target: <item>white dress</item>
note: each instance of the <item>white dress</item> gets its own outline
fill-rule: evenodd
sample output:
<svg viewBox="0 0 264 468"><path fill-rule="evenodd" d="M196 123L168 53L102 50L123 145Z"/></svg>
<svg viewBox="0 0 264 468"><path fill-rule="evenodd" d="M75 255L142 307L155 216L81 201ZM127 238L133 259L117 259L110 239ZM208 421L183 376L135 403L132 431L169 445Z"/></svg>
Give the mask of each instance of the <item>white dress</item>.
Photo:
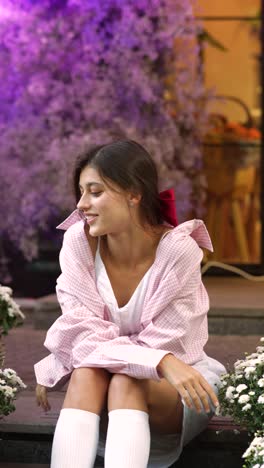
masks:
<svg viewBox="0 0 264 468"><path fill-rule="evenodd" d="M125 306L119 308L116 300L109 278L99 252L99 242L95 258L95 267L97 288L100 295L107 306L111 316L111 320L119 326L120 330L120 335L128 335L139 332L140 327L141 311L152 267L146 273L140 282L129 301ZM188 408L183 402L184 406L183 425L181 434L171 434L167 435L151 434L151 445L149 461L146 468L168 468L178 459L184 446L197 435L206 428L209 419L213 416L214 412L213 405L211 414L203 413L199 414L195 411ZM225 372L224 366L204 353L204 358L193 366L200 372L217 393L216 385L220 383L220 375ZM101 434L98 449L98 455L104 457L105 435Z"/></svg>

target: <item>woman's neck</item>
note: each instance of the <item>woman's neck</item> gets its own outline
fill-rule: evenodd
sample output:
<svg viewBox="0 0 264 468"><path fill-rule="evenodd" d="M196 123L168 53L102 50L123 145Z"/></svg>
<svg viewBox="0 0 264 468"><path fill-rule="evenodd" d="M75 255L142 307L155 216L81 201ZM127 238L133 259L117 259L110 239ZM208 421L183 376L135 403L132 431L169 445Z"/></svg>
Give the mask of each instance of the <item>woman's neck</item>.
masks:
<svg viewBox="0 0 264 468"><path fill-rule="evenodd" d="M156 250L163 233L168 229L164 226L158 226L157 228L145 230L137 227L130 231L112 235L107 235L102 238L101 245L101 256L111 262L112 265L129 269L135 268L149 260L151 257L154 260L156 254Z"/></svg>

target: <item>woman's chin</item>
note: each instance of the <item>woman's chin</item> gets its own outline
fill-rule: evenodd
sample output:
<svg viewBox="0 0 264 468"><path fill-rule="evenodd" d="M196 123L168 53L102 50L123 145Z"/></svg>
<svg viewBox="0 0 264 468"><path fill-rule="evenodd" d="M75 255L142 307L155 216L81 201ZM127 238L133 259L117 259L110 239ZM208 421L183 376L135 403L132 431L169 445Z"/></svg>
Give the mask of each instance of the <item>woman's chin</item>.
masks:
<svg viewBox="0 0 264 468"><path fill-rule="evenodd" d="M97 237L101 236L105 234L105 232L104 232L100 229L99 229L94 226L90 226L89 230L89 234L93 237Z"/></svg>

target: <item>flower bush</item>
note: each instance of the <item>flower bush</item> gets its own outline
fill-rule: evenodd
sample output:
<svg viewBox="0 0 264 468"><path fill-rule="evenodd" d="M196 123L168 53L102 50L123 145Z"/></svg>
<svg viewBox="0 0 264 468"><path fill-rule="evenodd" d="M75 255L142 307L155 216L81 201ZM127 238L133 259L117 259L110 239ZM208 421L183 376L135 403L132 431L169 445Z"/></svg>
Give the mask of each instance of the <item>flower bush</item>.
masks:
<svg viewBox="0 0 264 468"><path fill-rule="evenodd" d="M2 339L2 335L7 335L10 329L22 324L25 317L18 305L12 297L12 292L11 288L5 287L0 285L0 366L3 367L5 355L4 348L4 343ZM0 418L9 414L15 410L14 402L19 391L27 387L13 369L5 368L7 369L0 369Z"/></svg>
<svg viewBox="0 0 264 468"><path fill-rule="evenodd" d="M0 416L6 416L15 410L14 402L19 391L26 388L26 386L19 376L16 373L13 369L6 368L8 369L0 370Z"/></svg>
<svg viewBox="0 0 264 468"><path fill-rule="evenodd" d="M246 356L244 360L238 360L234 365L234 371L224 375L221 378L221 386L219 390L219 397L222 415L230 415L236 423L245 427L251 433L258 431L264 432L264 337L260 339L262 345L257 347L255 352Z"/></svg>
<svg viewBox="0 0 264 468"><path fill-rule="evenodd" d="M196 39L198 26L194 19L190 0L93 0L2 0L2 17L0 8L0 79L1 101L0 130L1 136L0 159L1 188L0 211L6 217L0 236L4 247L7 238L29 260L38 254L38 232L48 228L49 223L75 207L69 183L73 160L80 151L89 146L119 138L132 138L144 144L150 151L158 166L162 189L170 186L176 189L178 218L182 221L192 212L197 216L201 215L204 197L204 178L201 174L201 141L206 120L205 93L201 75L197 74L199 51ZM168 95L166 76L173 63L174 71Z"/></svg>
<svg viewBox="0 0 264 468"><path fill-rule="evenodd" d="M249 447L245 452L243 455L244 460L245 458L245 463L242 468L264 468L264 438L262 434L262 436L258 433L256 433L254 438Z"/></svg>
<svg viewBox="0 0 264 468"><path fill-rule="evenodd" d="M24 321L25 317L17 303L16 303L12 297L12 289L8 287L2 286L0 284L0 335L7 335L10 329L17 326L22 325L23 321Z"/></svg>

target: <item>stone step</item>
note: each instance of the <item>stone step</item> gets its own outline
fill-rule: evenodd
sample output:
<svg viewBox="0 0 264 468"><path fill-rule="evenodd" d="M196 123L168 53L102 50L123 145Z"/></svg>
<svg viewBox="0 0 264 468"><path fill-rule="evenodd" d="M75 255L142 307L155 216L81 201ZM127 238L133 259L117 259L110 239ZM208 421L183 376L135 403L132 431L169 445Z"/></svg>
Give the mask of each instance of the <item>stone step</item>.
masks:
<svg viewBox="0 0 264 468"><path fill-rule="evenodd" d="M264 335L264 311L260 308L250 308L220 307L211 307L209 311L208 318L209 334L217 335ZM38 299L18 299L17 302L20 303L24 312L31 320L34 324L34 329L40 329L47 330L52 324L61 314L60 308L55 294L42 297Z"/></svg>
<svg viewBox="0 0 264 468"><path fill-rule="evenodd" d="M1 463L0 461L0 468L49 468L50 465L48 464L41 464L23 463L6 463L8 462Z"/></svg>
<svg viewBox="0 0 264 468"><path fill-rule="evenodd" d="M264 289L262 284L252 281L248 281L242 278L226 277L221 278L209 277L204 277L203 279L209 295L210 301L210 308L208 316L209 328L209 333L213 335L264 335ZM27 316L34 325L35 329L39 329L47 330L60 314L60 309L55 294L50 294L34 299L16 298L21 305L23 310Z"/></svg>
<svg viewBox="0 0 264 468"><path fill-rule="evenodd" d="M16 411L0 422L0 459L4 467L8 468L8 463L18 464L17 468L29 467L34 468L34 464L40 468L48 466L50 459L51 447L54 430L63 398L65 392L51 392L49 396L52 410L46 414L36 406L33 392L25 392L18 397ZM188 468L195 466L206 468L241 468L242 464L241 456L249 444L249 438L246 432L234 425L230 418L214 417L210 423L209 427L186 447L180 459L172 468ZM98 458L94 468L103 468L103 460Z"/></svg>
<svg viewBox="0 0 264 468"><path fill-rule="evenodd" d="M210 277L204 276L203 280L209 295L210 301L210 308L208 316L209 326L209 333L213 335L264 335L264 289L261 282L252 281L248 281L242 278L232 277ZM27 323L33 323L36 329L42 330L47 330L60 314L60 309L55 294L49 294L41 297L31 298L17 297L16 300L21 306L28 319Z"/></svg>

